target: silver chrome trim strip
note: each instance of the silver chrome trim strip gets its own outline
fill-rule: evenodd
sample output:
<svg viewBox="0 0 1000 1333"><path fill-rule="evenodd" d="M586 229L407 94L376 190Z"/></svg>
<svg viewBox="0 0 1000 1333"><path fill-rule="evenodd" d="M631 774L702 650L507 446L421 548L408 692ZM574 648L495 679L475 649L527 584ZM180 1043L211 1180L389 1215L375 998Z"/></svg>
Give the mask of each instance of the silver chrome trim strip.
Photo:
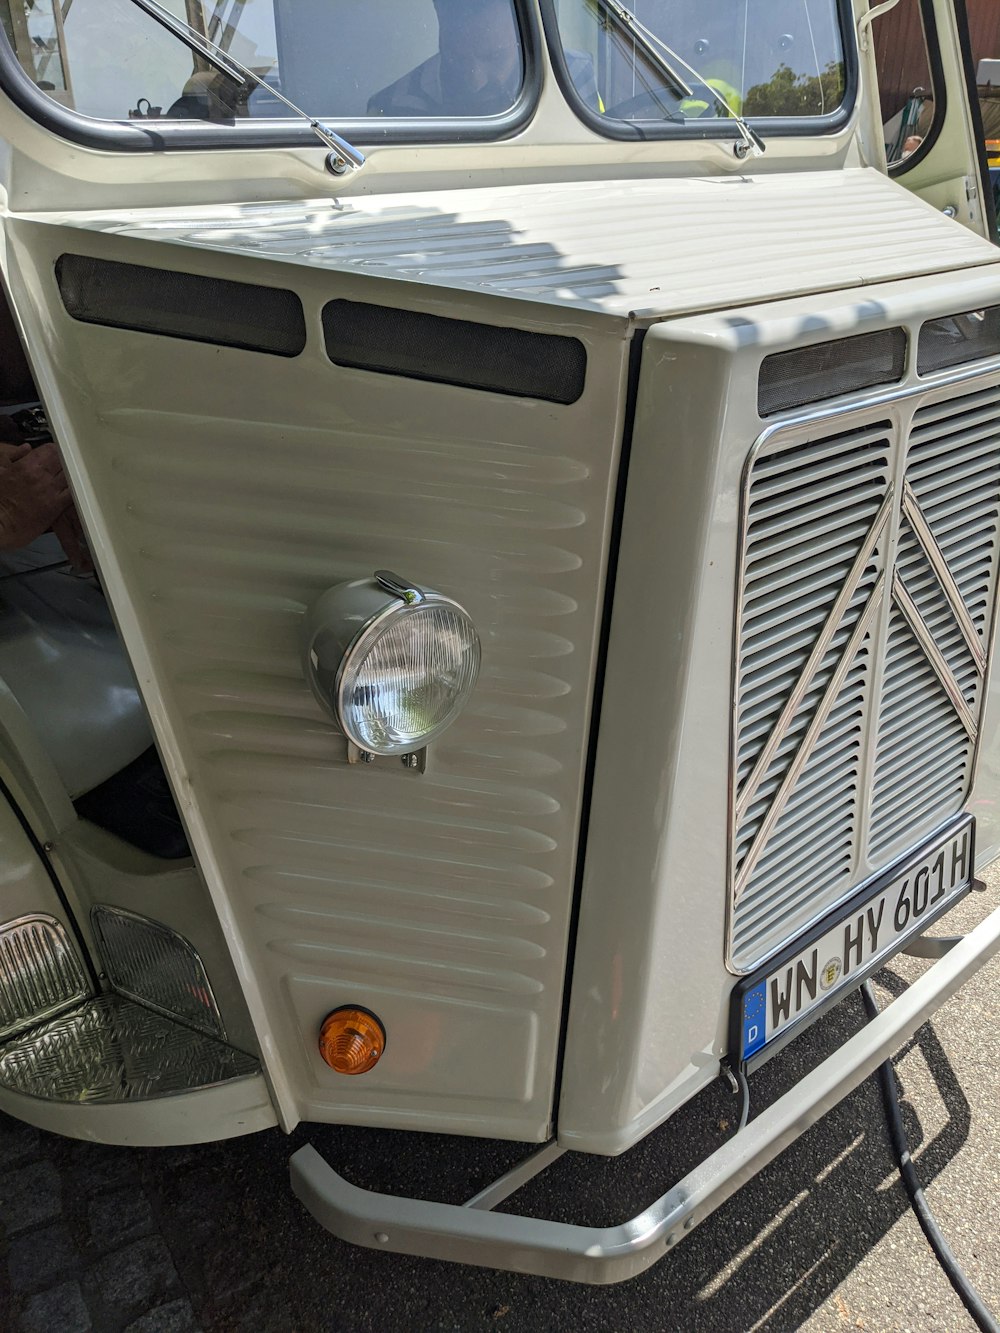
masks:
<svg viewBox="0 0 1000 1333"><path fill-rule="evenodd" d="M850 604L870 559L887 525L893 505L893 491L890 487L841 590L835 601L818 639L751 773L746 780L736 805L737 824L743 819L763 778L767 771L790 723L806 695Z"/></svg>
<svg viewBox="0 0 1000 1333"><path fill-rule="evenodd" d="M903 495L903 513L910 525L949 603L950 607L980 676L984 674L987 662L987 654L973 623L964 599L937 541L929 527L909 482L904 480Z"/></svg>
<svg viewBox="0 0 1000 1333"><path fill-rule="evenodd" d="M884 571L879 577L810 722L805 734L744 859L735 878L735 901L738 903L772 833L824 727L852 664L883 600L885 578Z"/></svg>
<svg viewBox="0 0 1000 1333"><path fill-rule="evenodd" d="M1000 356L963 366L906 384L877 388L866 393L828 400L797 412L793 412L769 422L754 441L747 463L748 470L757 455L773 436L854 415L884 413L917 397L933 400L938 392L962 388L978 379L983 381L983 388L995 387L1000 369Z"/></svg>
<svg viewBox="0 0 1000 1333"><path fill-rule="evenodd" d="M291 1189L318 1222L339 1238L365 1247L595 1284L609 1284L633 1278L656 1262L858 1085L917 1031L930 1015L1000 949L1000 907L860 1031L643 1212L613 1227L595 1228L369 1192L349 1184L308 1144L290 1158Z"/></svg>
<svg viewBox="0 0 1000 1333"><path fill-rule="evenodd" d="M903 613L921 648L946 692L970 739L974 742L978 735L978 723L967 703L959 685L919 611L906 589L897 571L893 571L892 598Z"/></svg>

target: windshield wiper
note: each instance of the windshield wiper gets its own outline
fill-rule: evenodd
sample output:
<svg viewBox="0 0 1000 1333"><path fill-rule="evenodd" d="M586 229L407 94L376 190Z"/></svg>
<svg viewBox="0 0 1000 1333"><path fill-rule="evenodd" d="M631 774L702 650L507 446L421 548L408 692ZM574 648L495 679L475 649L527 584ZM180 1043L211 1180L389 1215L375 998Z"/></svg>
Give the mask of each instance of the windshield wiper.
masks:
<svg viewBox="0 0 1000 1333"><path fill-rule="evenodd" d="M328 169L335 174L342 174L350 167L356 170L364 166L366 161L365 155L325 123L309 115L287 98L281 92L189 24L173 15L156 0L130 0L135 5L218 71L241 87L245 87L248 80L267 91L308 123L310 128L331 151L327 161Z"/></svg>
<svg viewBox="0 0 1000 1333"><path fill-rule="evenodd" d="M676 88L682 90L683 97L692 97L693 93L667 61L673 62L686 71L689 76L704 87L732 120L742 136L742 142L736 145L737 157L760 157L766 150L766 145L761 137L729 103L717 89L633 13L618 0L597 0L603 8L617 17L642 47L644 53L656 62L661 71L669 75Z"/></svg>
<svg viewBox="0 0 1000 1333"><path fill-rule="evenodd" d="M693 91L679 74L667 61L650 39L650 34L632 12L617 0L597 0L598 7L617 21L619 26L631 36L646 57L664 78L676 96L683 99L693 97Z"/></svg>

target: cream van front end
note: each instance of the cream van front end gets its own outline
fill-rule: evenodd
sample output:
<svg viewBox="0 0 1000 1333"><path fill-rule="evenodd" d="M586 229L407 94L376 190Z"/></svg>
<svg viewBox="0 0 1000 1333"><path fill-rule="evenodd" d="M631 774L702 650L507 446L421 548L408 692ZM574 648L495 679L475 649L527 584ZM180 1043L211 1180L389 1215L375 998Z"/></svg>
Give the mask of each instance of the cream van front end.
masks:
<svg viewBox="0 0 1000 1333"><path fill-rule="evenodd" d="M1000 849L996 804L998 703L990 678L1000 546L1000 272L970 160L956 167L967 118L940 132L954 159L919 196L891 178L867 146L874 110L859 92L868 58L846 5L839 12L854 102L808 137L776 131L759 166L726 116L715 134L606 145L584 116L572 132L549 6L521 15L537 107L495 143L369 144L364 169L329 174L326 146L69 143L61 107L46 125L7 69L2 269L6 292L191 849L170 863L92 824L40 730L49 701L11 684L5 662L42 632L24 609L0 661L4 852L17 885L0 929L0 1108L49 1129L118 1143L188 1142L313 1121L516 1140L539 1150L469 1208L370 1194L350 1186L310 1147L292 1158L293 1187L325 1226L358 1243L601 1283L639 1273L862 1079L1000 946L1000 913L945 954L905 995L638 1217L602 1231L492 1212L493 1205L563 1151L620 1155L721 1075L746 1088L755 1070L957 903ZM337 1071L327 1032L377 1042L360 1075Z"/></svg>

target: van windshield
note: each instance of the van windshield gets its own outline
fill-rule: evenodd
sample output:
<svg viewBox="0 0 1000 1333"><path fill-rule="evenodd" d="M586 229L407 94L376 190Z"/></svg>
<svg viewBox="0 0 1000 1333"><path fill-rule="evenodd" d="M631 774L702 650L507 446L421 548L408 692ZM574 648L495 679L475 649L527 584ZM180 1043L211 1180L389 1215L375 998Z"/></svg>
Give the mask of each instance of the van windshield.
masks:
<svg viewBox="0 0 1000 1333"><path fill-rule="evenodd" d="M290 115L275 90L313 116L339 124L435 121L470 125L477 138L489 133L490 118L507 117L523 104L529 48L514 0L182 0L162 0L164 8L257 74L265 86L236 82L128 0L0 0L2 25L24 72L48 97L84 115L105 120L232 121ZM633 0L543 0L568 92L590 123L613 134L625 122L669 126L726 119L725 107L744 117L802 120L832 116L844 102L846 76L837 0Z"/></svg>
<svg viewBox="0 0 1000 1333"><path fill-rule="evenodd" d="M726 118L725 106L747 118L803 119L830 116L842 106L846 91L845 63L837 0L636 0L626 7L615 0L553 0L566 69L577 98L597 125L613 129L614 121L680 123ZM670 70L680 74L690 87L680 90Z"/></svg>
<svg viewBox="0 0 1000 1333"><path fill-rule="evenodd" d="M35 84L56 101L87 116L109 120L152 119L228 121L239 118L289 116L288 108L267 91L274 87L311 115L336 120L439 118L476 119L505 114L518 102L525 79L524 44L513 0L311 0L163 0L163 7L257 74L267 86L238 85L127 0L0 0L0 19L22 67Z"/></svg>

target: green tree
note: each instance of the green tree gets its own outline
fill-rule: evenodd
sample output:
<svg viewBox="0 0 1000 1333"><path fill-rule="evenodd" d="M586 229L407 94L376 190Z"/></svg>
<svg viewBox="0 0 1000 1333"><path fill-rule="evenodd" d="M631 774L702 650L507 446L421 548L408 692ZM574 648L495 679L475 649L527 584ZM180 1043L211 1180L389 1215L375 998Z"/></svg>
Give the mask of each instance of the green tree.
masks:
<svg viewBox="0 0 1000 1333"><path fill-rule="evenodd" d="M841 62L830 62L820 76L798 75L786 64L780 65L770 80L752 87L747 91L743 114L752 117L792 117L815 116L831 112L841 105L845 91L844 67Z"/></svg>

